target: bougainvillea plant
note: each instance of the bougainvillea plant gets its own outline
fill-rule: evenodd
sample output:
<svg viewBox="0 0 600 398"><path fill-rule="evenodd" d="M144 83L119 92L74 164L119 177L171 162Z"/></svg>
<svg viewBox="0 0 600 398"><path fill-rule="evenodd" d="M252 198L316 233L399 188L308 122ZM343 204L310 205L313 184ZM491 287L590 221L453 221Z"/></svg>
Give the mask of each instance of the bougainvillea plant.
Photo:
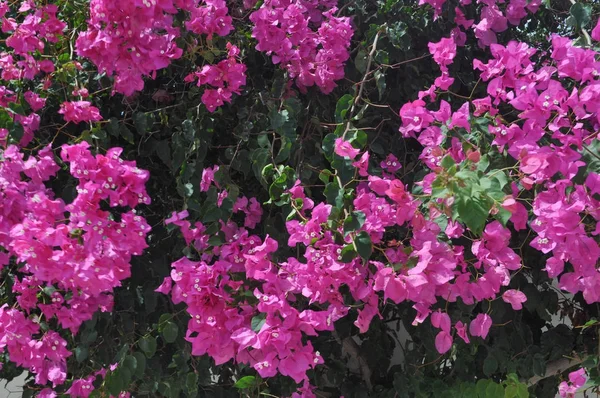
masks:
<svg viewBox="0 0 600 398"><path fill-rule="evenodd" d="M574 397L578 391L600 392L600 6L593 1L457 0L112 0L0 1L0 379L8 381L24 376L23 397L475 397Z"/></svg>

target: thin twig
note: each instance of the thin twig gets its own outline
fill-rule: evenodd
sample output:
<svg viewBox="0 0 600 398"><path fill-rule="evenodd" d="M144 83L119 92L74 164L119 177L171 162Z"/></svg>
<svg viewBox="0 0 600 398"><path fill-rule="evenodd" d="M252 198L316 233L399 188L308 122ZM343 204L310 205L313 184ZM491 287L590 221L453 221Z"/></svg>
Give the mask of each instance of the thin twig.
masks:
<svg viewBox="0 0 600 398"><path fill-rule="evenodd" d="M373 58L377 48L377 44L381 30L378 30L374 38L373 44L370 52L369 52L366 69L363 78L359 84L359 89L356 97L348 113L348 121L344 132L341 139L345 139L346 134L350 129L352 117L357 104L361 99L364 88L365 81L366 81L369 74Z"/></svg>

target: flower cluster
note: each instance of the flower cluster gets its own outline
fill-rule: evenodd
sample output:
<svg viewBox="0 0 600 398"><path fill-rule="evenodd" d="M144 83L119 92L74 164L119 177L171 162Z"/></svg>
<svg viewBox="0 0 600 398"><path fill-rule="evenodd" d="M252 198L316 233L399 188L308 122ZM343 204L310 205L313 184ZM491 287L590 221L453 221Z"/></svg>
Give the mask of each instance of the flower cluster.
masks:
<svg viewBox="0 0 600 398"><path fill-rule="evenodd" d="M587 377L585 369L581 368L568 374L569 381L564 381L560 383L559 388L559 394L561 398L574 398L577 391L579 389L586 383Z"/></svg>
<svg viewBox="0 0 600 398"><path fill-rule="evenodd" d="M597 240L600 203L595 195L600 191L598 173L588 172L585 182L575 183L574 178L585 164L581 151L597 143L598 109L599 66L596 52L574 46L571 40L553 35L550 58L553 62L537 69L530 58L537 52L523 43L512 42L505 46L491 44L492 59L485 63L475 59L474 67L481 72L481 79L487 83L487 96L466 102L453 112L449 103L442 100L437 111L429 110L425 101L421 99L405 104L399 112L402 119L401 133L407 137L415 137L424 147L421 158L432 171L421 183L425 194L433 196L436 182L449 178L449 164L457 164L462 169L477 169L480 155L474 142L463 143L450 133L457 130L468 134L471 130L471 118L483 116L491 120L488 137L491 144L508 153L516 162L512 176L517 181L510 184L510 193L500 193L490 213L505 211L515 230L525 229L528 223L534 234L530 246L550 256L544 265L549 277L558 278L560 287L573 294L581 292L588 303L599 302L599 278L596 265L600 257L600 247ZM466 304L493 298L510 282L511 272L521 268L521 258L508 246L511 234L498 220L486 226L481 240L474 240L471 251L477 259L475 265L480 276L472 282L461 256L464 248L454 245L458 267L452 267L454 275L441 286L450 302L459 296ZM441 329L436 342L439 352L449 350L448 323L445 316L441 322L437 314L431 321ZM518 311L527 298L522 292L513 289L504 291L501 298ZM430 44L435 61L442 66L451 58L452 51L440 49L442 42ZM465 228L449 220L445 233L450 239L461 236ZM442 211L456 207L453 196L438 197L437 201L443 200ZM486 337L491 321L482 328L470 328L471 335ZM501 106L513 108L519 119L502 116ZM531 202L518 199L535 189L535 195ZM432 257L428 247L428 269L439 253ZM464 339L464 327L456 324L457 333ZM443 160L448 157L453 160L443 167ZM416 249L423 246L413 241L412 247ZM575 86L570 92L563 85ZM386 296L398 294L391 291Z"/></svg>
<svg viewBox="0 0 600 398"><path fill-rule="evenodd" d="M25 314L35 314L37 318L56 319L59 325L75 334L82 323L90 319L96 310L110 311L113 305L111 291L130 275L130 260L133 255L139 255L147 247L145 239L150 228L143 218L135 214L134 208L141 203L148 204L150 200L145 190L148 172L138 169L134 162L122 160L120 147L109 149L106 155L91 155L87 143L62 146L61 159L70 165L71 175L78 180L77 194L72 203L66 205L61 199L56 199L44 183L53 177L59 169L50 146L26 159L16 146L10 146L2 152L3 160L0 164L0 197L3 204L0 215L0 266L18 266L18 275L12 287L18 304L17 308L0 307L0 350L8 350L11 361L32 371L36 376L36 383L42 385L52 382L53 386L64 383L66 376L66 359L72 354L66 349L67 343L56 331L40 332L39 324ZM100 204L107 200L110 206L131 209L120 213L102 210Z"/></svg>
<svg viewBox="0 0 600 398"><path fill-rule="evenodd" d="M188 83L197 80L197 86L200 87L206 85L210 87L205 89L201 99L204 104L210 112L214 112L218 107L223 105L225 102L230 103L232 98L232 93L240 94L242 86L246 85L246 66L242 63L238 61L240 50L234 45L227 43L228 58L213 65L206 65L199 71L188 75L185 79Z"/></svg>
<svg viewBox="0 0 600 398"><path fill-rule="evenodd" d="M6 14L9 10L9 6L4 2L0 2L0 18L2 18L2 31L10 34L7 38L5 43L10 52L0 52L0 67L2 71L1 77L4 80L32 79L40 72L49 73L55 70L51 60L38 60L33 56L42 54L48 43L56 43L65 28L66 24L57 18L58 6L51 4L38 7L32 2L23 2L18 12L25 16L21 22L13 18L5 18Z"/></svg>
<svg viewBox="0 0 600 398"><path fill-rule="evenodd" d="M429 90L424 92L419 93L419 98L422 98L426 95L431 95L432 91L438 88L442 90L446 90L451 86L454 81L454 78L450 77L449 74L448 66L453 63L456 53L457 47L455 38L442 38L438 43L431 42L428 44L429 50L432 55L434 60L439 66L443 74L437 78Z"/></svg>
<svg viewBox="0 0 600 398"><path fill-rule="evenodd" d="M526 17L528 12L536 13L542 3L541 0L526 1L522 0L510 0L509 2L499 1L477 1L476 4L482 4L479 10L479 16L480 18L478 22L472 19L466 19L466 6L473 4L472 0L460 0L460 6L454 7L454 12L455 16L454 21L457 25L452 31L452 35L461 47L466 41L466 35L465 30L472 30L481 47L486 47L497 42L497 34L507 30L509 24L514 25L518 25L523 18ZM442 12L442 8L445 4L447 0L420 0L419 5L430 4L434 9L434 19L438 18Z"/></svg>
<svg viewBox="0 0 600 398"><path fill-rule="evenodd" d="M102 120L102 117L99 112L99 109L91 105L90 101L74 101L72 102L64 102L61 107L58 113L63 115L65 121L77 123L82 122L92 122Z"/></svg>
<svg viewBox="0 0 600 398"><path fill-rule="evenodd" d="M210 39L214 35L225 36L233 30L232 19L228 14L228 9L225 0L203 0L200 5L190 7L190 20L186 22L186 28L191 31L197 34L206 34Z"/></svg>
<svg viewBox="0 0 600 398"><path fill-rule="evenodd" d="M12 11L6 2L0 0L0 13L2 32L8 34L5 40L6 47L0 54L0 77L5 81L13 81L32 80L45 74L44 90L48 88L49 76L55 69L54 63L48 59L40 59L47 47L52 44L57 42L66 27L65 23L57 18L58 6L51 4L37 6L34 2L23 2L15 14L18 18L5 16ZM39 127L40 117L37 113L45 104L45 99L31 91L26 91L23 96L33 111L27 115L16 113L10 113L11 118L23 127L24 134L20 141L20 145L25 146L33 139L34 133ZM5 86L0 84L0 106L7 107L10 102L19 102L15 93Z"/></svg>
<svg viewBox="0 0 600 398"><path fill-rule="evenodd" d="M226 4L224 0L203 0L199 3L194 0L170 0L166 1L140 0L126 3L110 0L95 0L90 3L90 17L87 31L80 34L76 43L76 48L79 55L89 58L103 72L115 77L114 91L130 96L144 87L143 77L156 77L157 71L168 66L172 60L180 58L184 51L175 42L180 35L180 29L174 25L174 17L180 10L189 12L190 19L185 23L186 29L198 34L205 34L211 37L215 34L223 36L228 34L233 28Z"/></svg>
<svg viewBox="0 0 600 398"><path fill-rule="evenodd" d="M496 44L496 35L538 8L540 1L482 2L479 22L465 18L470 0L462 0L454 12L457 26L450 37L429 43L429 51L442 72L431 87L400 109L402 137L415 139L424 147L419 158L430 171L411 193L399 177L400 161L391 153L376 165L355 138L337 136L330 156L355 168L351 199L344 197L345 203L319 202L308 196L299 180L284 193L294 209L285 224L289 237L287 243L299 256L278 259L279 244L271 237L251 232L263 219L260 202L227 190L219 181L219 166L203 170L199 192L216 193L216 207L227 207L237 216L206 225L189 221L188 211L176 212L165 222L178 226L192 254L173 263L171 272L157 291L170 295L174 303L185 303L190 318L185 338L191 343L193 355L210 355L218 365L232 360L252 366L262 377L284 375L303 385L295 396L315 397L306 374L325 361L309 339L333 328L335 322L358 312L354 325L364 334L384 302L411 303L415 311L414 326L427 321L436 329L435 348L442 354L475 338L486 339L493 327L493 313L475 313L457 319L439 302L472 304L501 298L507 308L520 311L529 298L510 280L523 266L519 251L511 246L512 232L530 228L532 238L524 242L543 254L543 268L566 292L581 293L587 303L600 303L600 278L597 268L600 252L600 174L585 169L585 153L597 149L600 118L600 65L597 51L578 47L569 38L551 36L552 51L543 54L523 43ZM61 146L60 157L77 183L75 199L67 205L47 187L60 168L49 146L28 157L9 141L9 129L0 128L0 268L11 267L16 304L0 306L0 352L7 352L12 362L33 372L42 397L55 397L54 387L66 383L69 352L63 329L74 334L97 311L112 311L114 289L130 276L130 260L144 251L150 227L134 208L152 201L144 188L150 173L123 159L121 147L93 156L87 143ZM225 0L137 0L133 1L91 0L87 32L80 33L75 50L115 79L114 91L129 95L144 88L143 77L152 77L184 53L175 43L181 33L174 17L181 11L190 18L183 24L191 32L208 36L229 34L233 28ZM250 15L258 50L266 52L304 91L314 85L329 94L343 76L353 32L349 18L335 16L337 0L266 0ZM37 59L67 26L57 18L58 7L25 1L15 14L0 0L0 16L7 50L0 53L0 77L8 82L43 77L42 88L49 88L55 65L48 59ZM240 60L240 48L227 43L227 58L188 75L185 80L205 89L201 99L210 112L227 103L246 86L246 67ZM473 62L487 93L480 98L460 96L461 101L435 100L455 82L449 70L470 29L491 57ZM22 147L31 141L47 99L25 87L0 86L0 106L7 109L8 121L23 126ZM67 92L80 100L62 102L59 112L67 123L102 121L99 109L91 105L87 89L76 83ZM466 206L459 192L468 189L471 199L490 202L480 220L470 223L459 213ZM513 165L487 175L482 147L507 153ZM73 381L66 393L80 398L91 395L96 377L108 374L104 371ZM579 369L560 385L560 395L569 398L585 383L585 371ZM423 0L439 15L445 0ZM600 21L590 35L600 41Z"/></svg>
<svg viewBox="0 0 600 398"><path fill-rule="evenodd" d="M220 223L226 243L214 248L209 242L210 235L201 223L191 230L184 214L177 214L169 221L181 226L187 242L200 252L200 261L183 258L173 264L173 271L160 290L170 292L175 302L186 302L191 318L187 337L197 355L209 353L219 364L230 359L251 364L261 376L288 375L298 382L306 379L306 371L323 360L302 337L330 329L333 322L351 313L340 292L345 285L360 308L355 324L361 332L367 331L372 319L379 314L379 293L395 303L410 301L417 313L413 325L430 318L432 326L439 330L434 343L441 354L451 350L456 335L467 344L475 337L486 339L494 322L488 313L475 314L470 321L451 319L449 314L437 307L440 299L455 303L459 298L467 305L500 298L514 310L521 310L528 299L523 292L509 287L513 273L522 268L522 259L510 245L511 227L518 231L530 225L536 235L529 245L551 255L545 267L551 277L560 277L560 287L572 293L582 292L589 303L599 301L595 265L600 257L600 249L588 226L582 223L582 213L597 221L599 204L594 195L600 191L600 176L590 172L582 185L572 181L582 165L582 145L592 145L595 138L592 128L598 124L596 52L575 47L569 40L554 36L552 58L556 65L536 69L530 59L536 51L521 43L491 46L492 56L488 63L474 62L487 84L488 96L463 103L453 112L451 104L441 99L438 110L429 110L423 98L401 107L402 135L417 138L424 148L421 159L433 171L420 182L424 199L415 199L395 175L399 168L391 157L384 162L379 176L369 173L369 154L343 138L335 139L334 154L352 162L360 177L352 204L353 214L362 220L357 230L347 234L338 222L339 212L332 212L332 204L316 203L306 196L299 182L288 192L291 200L301 204L294 218L286 222L291 248L300 245L304 250L300 258L290 258L275 265L276 242L268 237L261 239L231 221ZM450 216L457 200L450 194L434 194L443 178L450 178L449 164L464 170L459 178L467 178L479 165L482 156L474 142L467 145L449 133L455 131L471 132L473 117L484 115L491 120L488 136L491 145L505 149L515 160L515 183L500 186L488 213L499 219L485 225L480 238L471 239L469 247L457 242L470 228ZM453 42L449 39L430 45L434 58L444 73L457 52ZM349 255L359 235L366 236L387 262ZM409 236L402 242L384 240L385 231L398 227L407 228ZM201 192L217 185L214 167L202 173ZM512 106L520 113L515 121L501 116L500 104ZM570 95L558 79L572 79L578 86ZM518 199L535 186L537 191L532 202ZM557 143L543 144L542 137L551 136ZM304 304L319 304L320 311L309 310ZM438 219L445 219L446 228L441 227Z"/></svg>
<svg viewBox="0 0 600 398"><path fill-rule="evenodd" d="M117 369L118 365L117 363L109 365L108 369L103 368L84 378L81 378L74 380L69 388L65 393L66 394L73 398L88 398L93 392L95 390L94 383L98 378L102 379L106 379L107 374ZM55 391L50 388L43 388L36 397L41 398L56 398L59 396ZM131 394L128 392L121 392L116 398L126 398L130 398ZM108 398L114 398L111 394Z"/></svg>
<svg viewBox="0 0 600 398"><path fill-rule="evenodd" d="M266 0L258 10L251 14L250 19L254 24L252 36L258 40L257 50L263 51L272 56L273 63L281 65L295 81L298 87L303 90L310 86L317 85L323 93L330 93L335 87L335 81L340 80L344 75L344 63L349 57L349 46L353 31L350 25L350 19L346 17L334 17L335 7L322 12L317 6L317 2L311 1L289 0ZM327 1L326 6L335 4L335 2Z"/></svg>
<svg viewBox="0 0 600 398"><path fill-rule="evenodd" d="M464 248L439 241L440 227L417 211L420 204L396 177L393 169L379 177L370 176L358 185L352 208L365 219L360 229L347 235L335 220L331 205L323 203L316 204L306 196L299 182L289 190L290 199L302 204L298 211L301 219L291 219L286 223L289 235L288 245L293 248L299 244L306 249L300 258L290 258L276 265L273 256L278 244L269 237L261 239L231 221L220 223L225 242L216 248L210 245L206 227L199 222L191 230L187 212L175 213L167 222L180 226L187 243L193 245L200 256L199 262L183 257L173 264L173 271L157 291L170 294L175 302L186 302L191 317L186 338L192 343L194 355L210 354L218 364L232 359L251 364L261 376L288 375L298 382L306 379L306 371L323 360L301 336L315 336L319 331L332 330L335 321L348 315L350 309L341 292L344 285L360 307L355 324L361 332L366 332L374 316L378 316L380 301L377 292L396 303L411 300L418 313L414 324L423 323L440 297L454 302L459 297L466 303L495 298L510 280L508 272L520 268L520 259L508 245L509 231L496 222L489 225L482 239L474 243L472 251L478 259L479 278L474 278L466 267ZM358 257L345 257L356 235L366 233L374 246L379 247L393 267L371 259L365 263ZM493 322L488 314L478 314L469 326L460 321L455 324L458 335L468 344L470 335L485 338ZM439 311L433 313L432 323L441 329L435 344L442 353L448 351L453 341L450 316ZM368 151L362 155L348 142L338 138L334 153L357 161L357 168L369 161ZM390 244L383 239L386 230L397 226L410 227L413 236L408 245ZM502 298L515 308L527 299L517 290L506 290ZM201 190L208 191L215 182L215 169L206 169L203 174ZM458 236L465 230L458 224L446 229L447 235ZM241 198L234 207L238 209L248 201ZM308 309L309 304L318 304L322 311Z"/></svg>
<svg viewBox="0 0 600 398"><path fill-rule="evenodd" d="M174 1L141 0L128 2L109 0L92 0L90 4L90 17L88 21L88 30L79 34L76 44L77 53L81 56L89 58L97 66L98 70L110 76L115 75L115 90L128 96L144 87L143 76L154 76L156 71L168 66L172 60L180 57L183 51L176 45L175 40L179 35L179 29L173 26L173 14L178 13Z"/></svg>

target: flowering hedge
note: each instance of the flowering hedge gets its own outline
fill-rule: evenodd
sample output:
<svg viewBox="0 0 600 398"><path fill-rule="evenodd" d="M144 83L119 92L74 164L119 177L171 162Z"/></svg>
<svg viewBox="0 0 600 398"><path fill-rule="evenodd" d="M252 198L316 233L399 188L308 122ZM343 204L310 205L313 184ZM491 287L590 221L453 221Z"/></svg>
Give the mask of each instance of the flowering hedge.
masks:
<svg viewBox="0 0 600 398"><path fill-rule="evenodd" d="M140 396L357 397L571 397L579 390L597 391L600 380L598 353L600 336L600 138L600 6L592 2L405 0L140 0L0 1L0 378L9 380L27 371L23 396L120 397Z"/></svg>

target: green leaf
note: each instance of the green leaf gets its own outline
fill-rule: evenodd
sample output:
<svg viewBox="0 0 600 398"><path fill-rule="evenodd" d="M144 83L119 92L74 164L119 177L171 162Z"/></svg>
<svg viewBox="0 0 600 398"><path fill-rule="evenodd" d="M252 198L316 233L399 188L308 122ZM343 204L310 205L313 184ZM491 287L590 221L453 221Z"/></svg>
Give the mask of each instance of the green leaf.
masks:
<svg viewBox="0 0 600 398"><path fill-rule="evenodd" d="M0 108L0 128L5 128L9 129L13 126L13 122L12 118L6 110L5 108Z"/></svg>
<svg viewBox="0 0 600 398"><path fill-rule="evenodd" d="M483 366L483 371L485 375L489 377L490 376L495 373L498 368L498 362L496 358L492 355L490 353L484 361Z"/></svg>
<svg viewBox="0 0 600 398"><path fill-rule="evenodd" d="M318 176L319 180L321 180L324 184L328 184L330 181L330 176L333 174L328 170L324 170L320 172Z"/></svg>
<svg viewBox="0 0 600 398"><path fill-rule="evenodd" d="M148 131L148 116L142 112L138 112L133 115L133 118L134 124L138 133L142 135Z"/></svg>
<svg viewBox="0 0 600 398"><path fill-rule="evenodd" d="M157 346L156 338L151 336L146 336L141 339L138 344L140 348L145 354L148 358L152 358L156 352Z"/></svg>
<svg viewBox="0 0 600 398"><path fill-rule="evenodd" d="M35 390L29 389L25 386L24 385L24 389L22 393L21 398L33 398L36 392Z"/></svg>
<svg viewBox="0 0 600 398"><path fill-rule="evenodd" d="M187 374L186 379L185 388L188 393L192 393L198 390L198 376L195 372L191 372Z"/></svg>
<svg viewBox="0 0 600 398"><path fill-rule="evenodd" d="M278 201L282 198L282 194L285 198L284 192L292 186L296 179L295 176L295 170L288 166L286 166L282 169L280 165L278 168L280 174L277 177L269 187L269 196L272 201Z"/></svg>
<svg viewBox="0 0 600 398"><path fill-rule="evenodd" d="M193 196L194 190L194 185L190 183L186 183L181 186L183 191L184 197L188 198L192 196Z"/></svg>
<svg viewBox="0 0 600 398"><path fill-rule="evenodd" d="M354 242L354 246L357 252L365 261L369 259L372 253L373 249L371 239L369 235L366 231L362 231L355 237Z"/></svg>
<svg viewBox="0 0 600 398"><path fill-rule="evenodd" d="M24 130L23 126L19 123L18 122L14 122L11 127L9 131L10 131L10 136L14 141L18 143L23 138L24 134Z"/></svg>
<svg viewBox="0 0 600 398"><path fill-rule="evenodd" d="M172 164L170 147L169 140L163 140L157 142L155 148L157 154L160 159L167 167L171 168Z"/></svg>
<svg viewBox="0 0 600 398"><path fill-rule="evenodd" d="M352 160L348 158L343 158L337 155L334 155L334 159L331 163L331 165L337 172L337 174L342 182L342 184L348 184L352 179L354 177L355 171Z"/></svg>
<svg viewBox="0 0 600 398"><path fill-rule="evenodd" d="M128 143L133 144L134 144L134 136L130 129L129 128L123 124L120 129L120 134Z"/></svg>
<svg viewBox="0 0 600 398"><path fill-rule="evenodd" d="M286 137L282 137L281 144L281 146L279 150L277 155L274 160L276 163L280 163L286 161L289 157L291 152L292 146L292 141L290 140Z"/></svg>
<svg viewBox="0 0 600 398"><path fill-rule="evenodd" d="M183 137L186 141L191 142L192 142L196 133L196 131L193 123L192 120L187 119L182 122L181 127L183 133Z"/></svg>
<svg viewBox="0 0 600 398"><path fill-rule="evenodd" d="M146 356L142 353L138 352L134 352L132 357L135 357L136 361L136 368L134 372L133 372L135 376L139 379L143 378L146 366Z"/></svg>
<svg viewBox="0 0 600 398"><path fill-rule="evenodd" d="M573 4L570 8L569 12L573 19L575 23L575 29L582 29L586 27L590 23L591 19L591 13L592 9L591 6L582 4L583 3L577 3Z"/></svg>
<svg viewBox="0 0 600 398"><path fill-rule="evenodd" d="M131 372L132 374L136 372L137 366L137 362L138 362L136 357L132 355L128 355L124 358L123 362L123 366L128 368Z"/></svg>
<svg viewBox="0 0 600 398"><path fill-rule="evenodd" d="M494 382L490 382L487 387L485 393L485 398L504 398L504 389L501 385Z"/></svg>
<svg viewBox="0 0 600 398"><path fill-rule="evenodd" d="M208 245L213 246L219 246L224 243L224 241L222 237L218 235L212 235L208 240Z"/></svg>
<svg viewBox="0 0 600 398"><path fill-rule="evenodd" d="M207 50L205 50L200 52L201 57L205 60L210 64L212 64L214 61L214 55L211 51Z"/></svg>
<svg viewBox="0 0 600 398"><path fill-rule="evenodd" d="M87 359L88 355L88 348L83 346L79 346L74 349L75 354L75 358L78 363L80 363Z"/></svg>
<svg viewBox="0 0 600 398"><path fill-rule="evenodd" d="M278 110L274 108L269 114L269 118L271 122L271 128L276 131L283 127L285 123L289 120L289 115L288 111L284 109L285 110L278 111Z"/></svg>
<svg viewBox="0 0 600 398"><path fill-rule="evenodd" d="M365 73L368 61L368 54L366 50L362 49L360 49L355 59L355 65L357 69L361 74Z"/></svg>
<svg viewBox="0 0 600 398"><path fill-rule="evenodd" d="M592 318L583 325L582 326L582 330L586 329L587 328L591 327L598 324L599 323L596 319Z"/></svg>
<svg viewBox="0 0 600 398"><path fill-rule="evenodd" d="M348 131L346 135L345 140L351 143L356 149L357 145L353 144L358 144L358 149L359 148L363 148L366 144L368 139L368 135L362 130L355 129L353 128Z"/></svg>
<svg viewBox="0 0 600 398"><path fill-rule="evenodd" d="M258 134L257 141L258 145L263 148L268 148L272 145L271 144L268 134L265 132Z"/></svg>
<svg viewBox="0 0 600 398"><path fill-rule="evenodd" d="M124 344L119 350L115 356L113 362L120 362L125 356L129 349L129 345L128 344Z"/></svg>
<svg viewBox="0 0 600 398"><path fill-rule="evenodd" d="M513 373L509 373L508 375L507 373L507 382L513 384L518 384L519 382L519 380L517 374Z"/></svg>
<svg viewBox="0 0 600 398"><path fill-rule="evenodd" d="M255 376L245 376L236 381L234 385L235 388L240 389L248 389L252 388L257 384L257 380Z"/></svg>
<svg viewBox="0 0 600 398"><path fill-rule="evenodd" d="M202 222L204 223L208 223L216 221L220 219L221 217L221 213L220 209L216 206L216 204L210 202L206 202L202 209Z"/></svg>
<svg viewBox="0 0 600 398"><path fill-rule="evenodd" d="M93 127L91 133L91 137L94 139L101 140L105 140L107 137L106 131L96 127Z"/></svg>
<svg viewBox="0 0 600 398"><path fill-rule="evenodd" d="M157 326L159 332L163 332L162 331L167 323L173 319L173 315L170 313L163 313L159 318Z"/></svg>
<svg viewBox="0 0 600 398"><path fill-rule="evenodd" d="M497 220L501 222L503 226L506 226L508 222L512 215L513 214L509 211L503 208L499 208L497 213L494 216Z"/></svg>
<svg viewBox="0 0 600 398"><path fill-rule="evenodd" d="M109 134L117 138L120 134L120 130L119 123L118 119L113 117L112 119L111 117L106 127L106 128Z"/></svg>
<svg viewBox="0 0 600 398"><path fill-rule="evenodd" d="M9 109L13 112L19 115L24 116L26 115L25 109L21 103L10 102L8 105L8 109Z"/></svg>
<svg viewBox="0 0 600 398"><path fill-rule="evenodd" d="M297 120L296 122L295 116L291 110L290 107L286 107L286 109L279 110L274 107L269 113L269 118L271 122L271 126L274 131L282 137L286 137L291 140L295 140L296 136Z"/></svg>
<svg viewBox="0 0 600 398"><path fill-rule="evenodd" d="M493 175L493 177L499 184L499 189L503 190L506 185L507 185L509 181L507 176L505 172L503 171L494 170L490 171L488 175Z"/></svg>
<svg viewBox="0 0 600 398"><path fill-rule="evenodd" d="M353 95L348 94L343 95L338 101L336 105L335 116L336 123L341 123L344 121L346 114L350 108L354 99Z"/></svg>
<svg viewBox="0 0 600 398"><path fill-rule="evenodd" d="M387 33L390 41L393 46L402 50L409 50L411 46L412 42L411 36L408 32L408 27L406 22L400 21L392 22L388 23Z"/></svg>
<svg viewBox="0 0 600 398"><path fill-rule="evenodd" d="M522 383L519 383L517 386L517 398L529 398L529 392L526 384Z"/></svg>
<svg viewBox="0 0 600 398"><path fill-rule="evenodd" d="M339 183L335 180L326 185L324 192L326 198L328 203L340 208L343 206L343 202L344 190L340 188Z"/></svg>
<svg viewBox="0 0 600 398"><path fill-rule="evenodd" d="M266 314L264 313L260 313L252 318L251 323L251 327L253 331L258 333L266 322Z"/></svg>
<svg viewBox="0 0 600 398"><path fill-rule="evenodd" d="M593 172L600 173L600 159L595 155L600 153L600 139L594 139L584 150L580 152L583 158L582 160L586 162L586 167L579 170L584 170L584 169L588 172Z"/></svg>
<svg viewBox="0 0 600 398"><path fill-rule="evenodd" d="M262 171L266 165L270 160L270 153L268 149L262 148L257 148L250 153L250 159L252 163L252 168L257 179L264 182L264 180L262 177Z"/></svg>
<svg viewBox="0 0 600 398"><path fill-rule="evenodd" d="M518 393L518 391L517 393L518 387L515 385L508 385L505 390L504 397L505 398L516 398Z"/></svg>
<svg viewBox="0 0 600 398"><path fill-rule="evenodd" d="M472 232L477 235L481 234L486 223L486 221L492 206L488 201L475 197L470 197L461 195L456 199L458 199L456 204L459 217L459 220L465 223Z"/></svg>
<svg viewBox="0 0 600 398"><path fill-rule="evenodd" d="M172 396L172 391L170 383L166 381L162 381L164 382L160 382L158 386L158 392L162 395L166 397L168 397Z"/></svg>
<svg viewBox="0 0 600 398"><path fill-rule="evenodd" d="M477 393L479 398L486 398L486 392L487 388L492 381L485 379L481 379L477 381L476 387Z"/></svg>
<svg viewBox="0 0 600 398"><path fill-rule="evenodd" d="M456 163L452 157L453 156L448 155L444 157L441 162L441 166L445 169L448 169L456 164Z"/></svg>
<svg viewBox="0 0 600 398"><path fill-rule="evenodd" d="M477 164L477 170L483 172L485 172L489 166L490 164L490 160L488 155L487 154L482 156Z"/></svg>
<svg viewBox="0 0 600 398"><path fill-rule="evenodd" d="M173 343L177 339L178 333L178 325L172 322L167 322L162 331L162 336L166 343Z"/></svg>
<svg viewBox="0 0 600 398"><path fill-rule="evenodd" d="M344 229L344 235L346 236L348 233L353 232L359 229L363 226L366 219L365 214L361 211L353 211L344 221L343 227Z"/></svg>
<svg viewBox="0 0 600 398"><path fill-rule="evenodd" d="M340 261L344 263L350 263L357 255L357 253L353 245L348 245L343 248L341 253L340 254L341 259Z"/></svg>
<svg viewBox="0 0 600 398"><path fill-rule="evenodd" d="M82 336L82 342L86 344L92 343L92 342L96 341L98 334L99 333L95 330L90 330L92 331L87 332L83 335Z"/></svg>
<svg viewBox="0 0 600 398"><path fill-rule="evenodd" d="M324 153L325 157L330 161L334 153L335 141L337 137L334 133L330 133L325 136L321 144L321 147Z"/></svg>
<svg viewBox="0 0 600 398"><path fill-rule="evenodd" d="M533 357L533 366L532 366L534 374L538 375L539 376L544 376L545 374L545 363L544 359L536 355L536 356Z"/></svg>
<svg viewBox="0 0 600 398"><path fill-rule="evenodd" d="M125 389L126 385L121 373L118 370L111 372L107 375L105 380L105 384L109 391L112 396L117 396Z"/></svg>

